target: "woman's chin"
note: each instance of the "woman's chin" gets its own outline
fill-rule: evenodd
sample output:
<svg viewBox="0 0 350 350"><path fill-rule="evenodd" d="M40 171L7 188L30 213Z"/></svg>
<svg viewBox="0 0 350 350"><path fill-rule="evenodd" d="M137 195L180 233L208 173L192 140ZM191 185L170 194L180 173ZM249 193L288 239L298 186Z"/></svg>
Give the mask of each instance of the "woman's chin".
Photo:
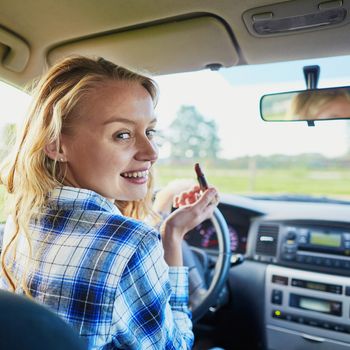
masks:
<svg viewBox="0 0 350 350"><path fill-rule="evenodd" d="M120 197L119 195L117 200L126 201L139 201L145 199L145 198L147 194L147 189L144 191L139 191L132 193L125 194L121 196Z"/></svg>

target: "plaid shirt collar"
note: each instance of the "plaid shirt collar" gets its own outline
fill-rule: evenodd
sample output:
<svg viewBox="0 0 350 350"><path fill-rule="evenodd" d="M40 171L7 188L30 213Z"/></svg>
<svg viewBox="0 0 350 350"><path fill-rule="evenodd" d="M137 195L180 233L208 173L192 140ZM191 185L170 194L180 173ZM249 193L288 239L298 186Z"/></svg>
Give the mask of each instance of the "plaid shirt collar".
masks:
<svg viewBox="0 0 350 350"><path fill-rule="evenodd" d="M93 191L89 190L66 186L56 187L48 196L48 202L47 206L51 209L72 210L89 210L104 211L113 214L122 215L119 209L110 201L104 197Z"/></svg>

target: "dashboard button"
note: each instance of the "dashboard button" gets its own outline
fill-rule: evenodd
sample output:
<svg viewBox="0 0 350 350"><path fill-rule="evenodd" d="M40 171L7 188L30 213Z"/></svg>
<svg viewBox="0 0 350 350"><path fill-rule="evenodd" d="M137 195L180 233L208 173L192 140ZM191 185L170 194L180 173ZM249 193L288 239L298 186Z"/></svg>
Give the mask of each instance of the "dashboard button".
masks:
<svg viewBox="0 0 350 350"><path fill-rule="evenodd" d="M342 288L341 286L333 285L335 286L330 286L328 291L331 293L338 294L342 294Z"/></svg>
<svg viewBox="0 0 350 350"><path fill-rule="evenodd" d="M308 242L308 237L307 233L305 234L301 233L300 235L299 233L298 239L298 243L301 244L307 244Z"/></svg>
<svg viewBox="0 0 350 350"><path fill-rule="evenodd" d="M321 327L325 329L331 329L332 327L331 323L327 322L328 321L324 321L320 323Z"/></svg>
<svg viewBox="0 0 350 350"><path fill-rule="evenodd" d="M292 286L297 287L302 287L303 285L302 281L297 279L292 279Z"/></svg>
<svg viewBox="0 0 350 350"><path fill-rule="evenodd" d="M295 260L296 256L295 254L291 253L283 253L282 257L284 260L291 261Z"/></svg>
<svg viewBox="0 0 350 350"><path fill-rule="evenodd" d="M296 318L296 322L302 324L306 323L305 322L305 318L301 316L297 316Z"/></svg>
<svg viewBox="0 0 350 350"><path fill-rule="evenodd" d="M295 245L284 245L283 250L286 253L296 253L297 249L297 246Z"/></svg>
<svg viewBox="0 0 350 350"><path fill-rule="evenodd" d="M314 263L315 265L319 265L320 267L321 263L322 265L323 259L319 257L315 257L317 258L314 258Z"/></svg>
<svg viewBox="0 0 350 350"><path fill-rule="evenodd" d="M297 255L296 257L296 261L300 263L304 263L305 261L305 256L303 255Z"/></svg>
<svg viewBox="0 0 350 350"><path fill-rule="evenodd" d="M346 328L342 325L336 324L334 324L332 328L333 328L334 331L341 332L346 332Z"/></svg>
<svg viewBox="0 0 350 350"><path fill-rule="evenodd" d="M337 259L334 259L333 262L333 267L338 268L341 266L341 260Z"/></svg>
<svg viewBox="0 0 350 350"><path fill-rule="evenodd" d="M313 257L311 256L306 256L305 261L305 263L310 264L314 263L313 262Z"/></svg>
<svg viewBox="0 0 350 350"><path fill-rule="evenodd" d="M346 260L342 260L341 263L341 267L345 269L350 269L350 261Z"/></svg>
<svg viewBox="0 0 350 350"><path fill-rule="evenodd" d="M284 276L276 275L272 275L272 283L274 283L282 285L288 285L288 277Z"/></svg>
<svg viewBox="0 0 350 350"><path fill-rule="evenodd" d="M294 241L297 237L297 233L295 229L294 228L290 228L287 232L286 239L289 240Z"/></svg>
<svg viewBox="0 0 350 350"><path fill-rule="evenodd" d="M343 292L343 287L338 285L336 286L334 286L334 290L335 294L342 294Z"/></svg>
<svg viewBox="0 0 350 350"><path fill-rule="evenodd" d="M312 319L306 319L306 322L305 323L310 326L316 327L320 327L320 322L318 320Z"/></svg>
<svg viewBox="0 0 350 350"><path fill-rule="evenodd" d="M289 321L293 321L294 323L294 320L293 315L289 314L286 314L285 317L286 320Z"/></svg>
<svg viewBox="0 0 350 350"><path fill-rule="evenodd" d="M346 296L350 296L350 286L346 286L345 289L345 294Z"/></svg>
<svg viewBox="0 0 350 350"><path fill-rule="evenodd" d="M280 290L273 289L272 291L271 300L272 303L277 305L281 305L283 301L283 292Z"/></svg>
<svg viewBox="0 0 350 350"><path fill-rule="evenodd" d="M332 259L327 258L325 259L324 260L324 266L331 267L332 267Z"/></svg>
<svg viewBox="0 0 350 350"><path fill-rule="evenodd" d="M312 264L315 265L320 266L322 263L322 258L318 257L312 257Z"/></svg>
<svg viewBox="0 0 350 350"><path fill-rule="evenodd" d="M272 313L272 317L275 318L281 319L285 319L286 316L287 315L279 310L273 310Z"/></svg>

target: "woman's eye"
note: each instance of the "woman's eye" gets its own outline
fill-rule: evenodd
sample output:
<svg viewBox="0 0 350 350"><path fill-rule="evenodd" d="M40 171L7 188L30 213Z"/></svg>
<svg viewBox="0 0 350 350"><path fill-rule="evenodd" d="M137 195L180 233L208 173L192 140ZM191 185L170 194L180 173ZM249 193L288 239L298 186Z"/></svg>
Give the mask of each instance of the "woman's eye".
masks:
<svg viewBox="0 0 350 350"><path fill-rule="evenodd" d="M150 138L153 138L155 135L156 137L157 131L156 129L150 129L146 131L146 135Z"/></svg>
<svg viewBox="0 0 350 350"><path fill-rule="evenodd" d="M130 132L120 132L116 134L115 133L115 138L118 139L127 140L125 139L130 139L131 137L131 136Z"/></svg>

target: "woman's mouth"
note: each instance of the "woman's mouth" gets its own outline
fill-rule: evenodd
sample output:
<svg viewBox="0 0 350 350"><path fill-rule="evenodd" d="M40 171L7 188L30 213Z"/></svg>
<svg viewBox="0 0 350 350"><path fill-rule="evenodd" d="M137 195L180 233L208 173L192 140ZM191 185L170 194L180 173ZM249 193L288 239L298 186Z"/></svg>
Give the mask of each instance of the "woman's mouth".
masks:
<svg viewBox="0 0 350 350"><path fill-rule="evenodd" d="M136 184L142 184L146 182L147 182L148 178L149 171L147 170L144 170L140 171L132 171L119 174L129 182Z"/></svg>

